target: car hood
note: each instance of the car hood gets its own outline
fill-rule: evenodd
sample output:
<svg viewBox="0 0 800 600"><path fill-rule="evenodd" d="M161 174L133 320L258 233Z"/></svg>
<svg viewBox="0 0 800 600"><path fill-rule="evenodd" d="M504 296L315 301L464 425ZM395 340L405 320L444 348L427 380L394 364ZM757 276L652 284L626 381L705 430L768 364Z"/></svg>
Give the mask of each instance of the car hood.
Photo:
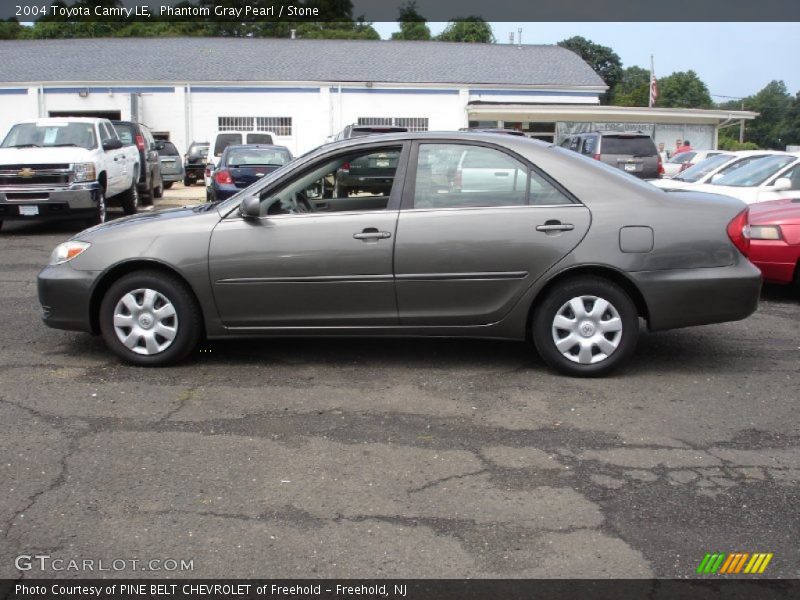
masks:
<svg viewBox="0 0 800 600"><path fill-rule="evenodd" d="M42 148L31 147L27 148L0 148L0 165L28 165L62 163L89 162L91 159L91 151L84 148L76 147L60 147Z"/></svg>
<svg viewBox="0 0 800 600"><path fill-rule="evenodd" d="M198 219L214 215L214 220L219 220L219 214L214 210L215 204L209 203L204 203L190 206L140 213L112 220L85 230L75 235L73 239L88 241L101 237L134 234L138 233L145 234L151 231L156 234L175 226L177 220Z"/></svg>

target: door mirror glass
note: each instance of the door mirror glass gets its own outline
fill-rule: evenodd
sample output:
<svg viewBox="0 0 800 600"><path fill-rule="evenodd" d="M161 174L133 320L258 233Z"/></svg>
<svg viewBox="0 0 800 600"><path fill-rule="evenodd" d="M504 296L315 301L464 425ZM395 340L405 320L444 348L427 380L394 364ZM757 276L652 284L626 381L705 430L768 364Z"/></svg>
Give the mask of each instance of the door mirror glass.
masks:
<svg viewBox="0 0 800 600"><path fill-rule="evenodd" d="M103 150L107 151L119 149L123 147L123 143L119 139L114 138L103 141L102 147L103 145Z"/></svg>

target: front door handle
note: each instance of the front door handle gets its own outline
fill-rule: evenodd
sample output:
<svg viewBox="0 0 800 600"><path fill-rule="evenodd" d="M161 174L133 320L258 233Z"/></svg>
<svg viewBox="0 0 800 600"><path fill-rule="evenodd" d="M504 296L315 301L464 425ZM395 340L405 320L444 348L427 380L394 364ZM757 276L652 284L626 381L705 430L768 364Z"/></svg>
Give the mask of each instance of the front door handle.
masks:
<svg viewBox="0 0 800 600"><path fill-rule="evenodd" d="M536 226L536 230L542 232L549 232L570 231L574 229L574 225L569 223L562 223L559 221L552 220L548 220L545 224Z"/></svg>
<svg viewBox="0 0 800 600"><path fill-rule="evenodd" d="M365 228L362 232L353 234L353 238L356 239L366 241L372 240L387 239L391 237L391 233L387 231L380 231L375 228Z"/></svg>

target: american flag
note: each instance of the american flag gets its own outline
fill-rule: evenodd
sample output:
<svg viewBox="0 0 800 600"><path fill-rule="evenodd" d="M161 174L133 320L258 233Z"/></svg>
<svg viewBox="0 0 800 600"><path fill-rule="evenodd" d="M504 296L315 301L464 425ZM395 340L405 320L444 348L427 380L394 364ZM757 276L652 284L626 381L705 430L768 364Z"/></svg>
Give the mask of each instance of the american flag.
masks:
<svg viewBox="0 0 800 600"><path fill-rule="evenodd" d="M648 106L653 107L658 97L658 86L656 77L654 72L652 58L651 56L651 65L649 98L649 102Z"/></svg>

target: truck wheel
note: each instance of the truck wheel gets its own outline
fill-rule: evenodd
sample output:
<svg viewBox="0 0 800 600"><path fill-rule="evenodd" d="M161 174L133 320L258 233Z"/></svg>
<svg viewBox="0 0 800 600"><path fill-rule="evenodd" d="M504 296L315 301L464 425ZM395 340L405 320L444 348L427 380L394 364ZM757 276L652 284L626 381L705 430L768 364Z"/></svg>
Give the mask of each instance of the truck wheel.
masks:
<svg viewBox="0 0 800 600"><path fill-rule="evenodd" d="M551 367L568 375L580 377L596 377L606 375L629 359L635 348L639 332L639 323L637 309L628 295L619 286L605 279L589 276L584 276L568 280L556 286L535 309L532 325L532 337L541 358Z"/></svg>
<svg viewBox="0 0 800 600"><path fill-rule="evenodd" d="M135 177L130 188L121 195L123 211L125 215L131 215L136 213L139 205L139 196Z"/></svg>
<svg viewBox="0 0 800 600"><path fill-rule="evenodd" d="M165 185L165 184L162 180L162 182L158 187L154 188L152 197L155 198L162 198L163 196L163 192Z"/></svg>
<svg viewBox="0 0 800 600"><path fill-rule="evenodd" d="M86 220L86 225L90 227L104 223L107 217L107 209L104 190L100 189L97 194L97 202L95 207L93 216Z"/></svg>
<svg viewBox="0 0 800 600"><path fill-rule="evenodd" d="M164 189L168 189L167 190L172 188L174 182L170 181L168 182L164 182L163 187L164 185Z"/></svg>
<svg viewBox="0 0 800 600"><path fill-rule="evenodd" d="M121 278L112 285L103 298L99 314L99 324L103 338L109 348L126 362L141 366L165 366L179 361L184 358L196 347L202 332L202 315L193 293L183 282L171 275L155 271L135 271Z"/></svg>
<svg viewBox="0 0 800 600"><path fill-rule="evenodd" d="M188 187L192 185L193 184L193 180L192 179L188 177L184 177L183 181L183 185L186 187Z"/></svg>

